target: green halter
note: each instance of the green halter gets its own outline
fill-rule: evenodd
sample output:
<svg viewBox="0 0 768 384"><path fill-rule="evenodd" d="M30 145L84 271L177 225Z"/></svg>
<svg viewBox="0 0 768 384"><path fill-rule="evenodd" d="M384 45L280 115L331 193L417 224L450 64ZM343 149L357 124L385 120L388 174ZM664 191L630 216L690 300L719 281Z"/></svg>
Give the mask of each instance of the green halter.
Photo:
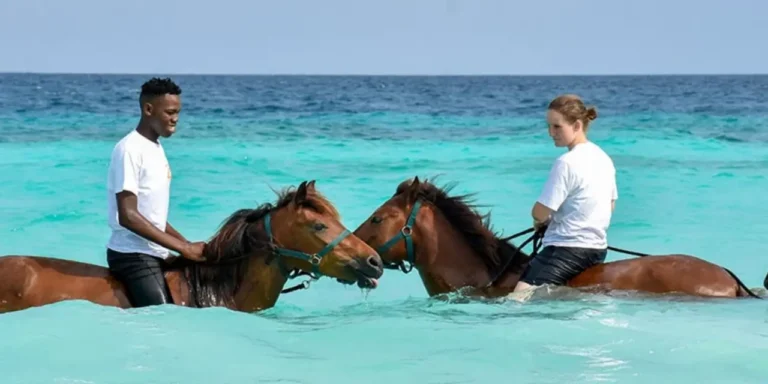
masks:
<svg viewBox="0 0 768 384"><path fill-rule="evenodd" d="M313 274L322 275L319 270L319 266L323 257L348 236L352 233L346 229L333 240L320 251L314 254L309 254L304 252L278 247L274 250L278 256L285 256L307 261L312 265ZM264 218L264 223L265 229L269 238L270 242L274 242L274 239L271 226L271 218L270 214L266 214Z"/></svg>
<svg viewBox="0 0 768 384"><path fill-rule="evenodd" d="M401 228L400 233L394 236L384 244L376 249L380 255L385 253L401 239L401 237L405 240L406 246L407 256L406 260L410 263L410 268L406 269L401 263L401 270L406 273L409 273L415 263L415 252L412 239L413 228L419 210L421 206L421 201L417 200L414 204L405 225Z"/></svg>

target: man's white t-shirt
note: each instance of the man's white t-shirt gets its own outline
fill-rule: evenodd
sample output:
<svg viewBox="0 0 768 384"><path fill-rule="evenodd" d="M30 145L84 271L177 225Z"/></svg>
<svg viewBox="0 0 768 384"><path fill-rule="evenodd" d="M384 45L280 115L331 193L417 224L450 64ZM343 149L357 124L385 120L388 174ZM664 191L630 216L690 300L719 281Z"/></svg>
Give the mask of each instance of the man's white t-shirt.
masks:
<svg viewBox="0 0 768 384"><path fill-rule="evenodd" d="M618 198L614 164L610 157L596 144L588 141L577 145L571 150L560 156L555 162L538 201L554 211L542 242L542 247L547 245L603 249L607 248L607 237L606 232L610 224L612 213L612 201Z"/></svg>
<svg viewBox="0 0 768 384"><path fill-rule="evenodd" d="M109 167L107 185L108 215L109 225L112 231L107 247L115 251L130 253L142 253L165 259L170 254L167 249L132 232L119 224L116 194L122 191L129 191L137 195L138 212L160 230L165 232L168 212L171 177L171 170L162 145L151 141L134 130L118 141L113 150Z"/></svg>

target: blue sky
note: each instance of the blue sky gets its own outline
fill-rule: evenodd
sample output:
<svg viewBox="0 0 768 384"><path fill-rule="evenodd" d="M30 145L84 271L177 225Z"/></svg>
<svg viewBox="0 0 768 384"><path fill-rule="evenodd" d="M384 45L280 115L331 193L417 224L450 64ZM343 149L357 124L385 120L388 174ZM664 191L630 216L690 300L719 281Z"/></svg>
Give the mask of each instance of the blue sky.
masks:
<svg viewBox="0 0 768 384"><path fill-rule="evenodd" d="M0 72L148 73L319 74L571 74L768 73L768 15L768 0L645 0L641 1L603 0L378 0L177 0L0 0Z"/></svg>

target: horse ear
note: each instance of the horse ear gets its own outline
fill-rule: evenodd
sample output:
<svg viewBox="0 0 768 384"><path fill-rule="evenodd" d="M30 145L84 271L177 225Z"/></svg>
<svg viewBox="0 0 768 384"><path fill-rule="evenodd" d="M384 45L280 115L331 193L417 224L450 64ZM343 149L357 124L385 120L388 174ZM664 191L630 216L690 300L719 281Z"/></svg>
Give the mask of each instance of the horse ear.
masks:
<svg viewBox="0 0 768 384"><path fill-rule="evenodd" d="M307 183L307 190L310 192L315 192L315 180L312 180Z"/></svg>
<svg viewBox="0 0 768 384"><path fill-rule="evenodd" d="M408 202L412 203L416 201L417 199L420 188L421 183L417 175L413 180L408 187L406 191L406 197L408 201Z"/></svg>
<svg viewBox="0 0 768 384"><path fill-rule="evenodd" d="M303 204L305 202L307 198L307 183L308 182L304 181L299 186L294 196L293 200L294 204L299 205Z"/></svg>

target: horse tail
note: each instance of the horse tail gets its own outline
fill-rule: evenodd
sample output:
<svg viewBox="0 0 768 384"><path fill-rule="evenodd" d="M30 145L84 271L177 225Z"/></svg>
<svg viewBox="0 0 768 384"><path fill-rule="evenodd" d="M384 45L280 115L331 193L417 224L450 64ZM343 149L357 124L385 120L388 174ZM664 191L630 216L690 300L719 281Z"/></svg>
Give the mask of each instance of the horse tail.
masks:
<svg viewBox="0 0 768 384"><path fill-rule="evenodd" d="M744 284L733 272L726 268L722 268L735 280L739 287L739 292L738 290L737 296L742 297L749 296L755 298L761 299L761 297L757 295L748 288ZM763 284L768 283L768 276L766 276L766 280Z"/></svg>
<svg viewBox="0 0 768 384"><path fill-rule="evenodd" d="M767 273L763 283L765 288L768 289L768 273Z"/></svg>

